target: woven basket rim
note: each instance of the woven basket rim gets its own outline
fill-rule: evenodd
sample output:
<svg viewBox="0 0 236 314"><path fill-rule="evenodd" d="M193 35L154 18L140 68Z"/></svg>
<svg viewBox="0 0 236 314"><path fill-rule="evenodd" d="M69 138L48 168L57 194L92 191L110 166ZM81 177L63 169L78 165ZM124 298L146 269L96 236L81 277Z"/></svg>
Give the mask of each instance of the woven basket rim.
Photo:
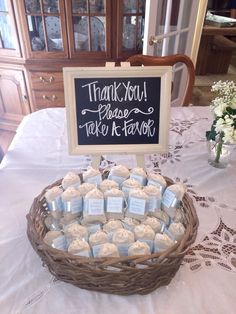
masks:
<svg viewBox="0 0 236 314"><path fill-rule="evenodd" d="M43 220L46 216L46 201L44 195L46 190L56 185L61 185L62 178L44 188L40 194L35 197L30 210L27 216L27 234L33 248L40 257L44 266L46 265L51 273L58 279L84 289L120 295L143 294L149 293L161 286L168 285L179 269L183 258L190 245L195 241L199 222L196 213L192 200L188 193L185 193L182 203L182 209L187 223L185 233L181 240L166 250L162 252L138 256L97 258L91 257L82 257L58 250L46 244L43 240L43 236L46 232L46 227ZM174 182L170 179L165 177L168 185Z"/></svg>

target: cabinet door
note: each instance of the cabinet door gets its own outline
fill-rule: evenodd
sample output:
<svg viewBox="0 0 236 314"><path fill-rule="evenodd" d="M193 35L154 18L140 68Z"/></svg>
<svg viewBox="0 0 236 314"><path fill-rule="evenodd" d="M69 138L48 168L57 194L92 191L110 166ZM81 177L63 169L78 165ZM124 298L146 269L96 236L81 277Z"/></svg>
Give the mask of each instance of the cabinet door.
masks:
<svg viewBox="0 0 236 314"><path fill-rule="evenodd" d="M141 53L143 45L144 24L145 10L145 6L146 0L118 0L118 16L117 39L117 57L120 59L125 59L134 54Z"/></svg>
<svg viewBox="0 0 236 314"><path fill-rule="evenodd" d="M15 20L13 8L12 4L12 0L1 0L0 3L0 55L6 57L19 57L21 56L20 51L18 37L16 31Z"/></svg>
<svg viewBox="0 0 236 314"><path fill-rule="evenodd" d="M66 1L67 21L70 53L72 58L79 58L84 63L89 59L91 63L94 60L104 60L111 57L111 0L72 0L70 1ZM82 58L86 56L86 59Z"/></svg>
<svg viewBox="0 0 236 314"><path fill-rule="evenodd" d="M23 71L19 70L5 69L0 68L0 128L7 130L15 130L20 122L24 116L30 112L25 82L24 75Z"/></svg>
<svg viewBox="0 0 236 314"><path fill-rule="evenodd" d="M27 48L27 54L29 58L42 58L53 59L68 58L68 48L66 34L66 24L64 2L63 0L19 0L18 4L22 23L23 31L23 35L25 39L25 44Z"/></svg>

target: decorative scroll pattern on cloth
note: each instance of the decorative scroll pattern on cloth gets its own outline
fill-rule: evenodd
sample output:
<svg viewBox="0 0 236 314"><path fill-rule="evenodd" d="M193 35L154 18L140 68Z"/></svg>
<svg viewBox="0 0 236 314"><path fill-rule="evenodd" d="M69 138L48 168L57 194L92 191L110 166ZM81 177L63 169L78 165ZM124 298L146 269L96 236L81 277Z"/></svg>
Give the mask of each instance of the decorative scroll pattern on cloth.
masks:
<svg viewBox="0 0 236 314"><path fill-rule="evenodd" d="M225 270L236 272L236 231L226 226L226 225L221 218L219 224L216 229L205 237L202 242L197 245L190 248L184 258L184 264L188 266L190 270L195 271L200 269L205 266L210 267L214 265L217 265L221 267Z"/></svg>
<svg viewBox="0 0 236 314"><path fill-rule="evenodd" d="M155 154L149 155L147 160L146 161L146 165L147 169L159 172L161 172L161 166L168 163L172 164L176 163L181 162L181 157L183 149L187 149L188 148L196 142L190 141L187 143L183 144L180 142L176 141L175 145L171 145L170 144L168 153L160 154ZM180 138L182 138L185 131L189 130L192 126L200 121L205 120L209 120L206 118L197 118L189 120L184 120L178 119L174 118L176 119L171 119L170 126L170 131L171 131L178 134ZM199 138L198 141L199 143Z"/></svg>
<svg viewBox="0 0 236 314"><path fill-rule="evenodd" d="M208 267L215 265L219 266L226 270L236 272L236 231L228 227L223 221L220 217L220 222L215 230L206 235L202 242L195 246L191 247L185 256L184 260L184 264L188 266L190 270L195 271L200 269L205 266ZM194 190L194 185L188 183L188 179L181 180L178 176L173 180L176 182L181 182L187 187L187 191L194 200L197 206L208 208L214 204L217 204L217 207L227 209L228 207L226 204L216 203L215 198L206 196L198 195ZM236 208L232 209L236 210Z"/></svg>
<svg viewBox="0 0 236 314"><path fill-rule="evenodd" d="M172 131L182 136L183 132L191 128L192 125L200 121L201 120L209 120L206 118L194 118L196 119L187 120L175 119L171 119L170 126L170 131Z"/></svg>
<svg viewBox="0 0 236 314"><path fill-rule="evenodd" d="M181 162L181 153L183 149L187 149L191 144L195 144L192 142L187 143L189 144L184 144L178 143L175 145L171 145L169 146L169 150L167 153L159 154L152 154L148 156L146 162L146 166L148 170L152 170L156 172L161 172L161 166L168 163L172 164L176 163Z"/></svg>

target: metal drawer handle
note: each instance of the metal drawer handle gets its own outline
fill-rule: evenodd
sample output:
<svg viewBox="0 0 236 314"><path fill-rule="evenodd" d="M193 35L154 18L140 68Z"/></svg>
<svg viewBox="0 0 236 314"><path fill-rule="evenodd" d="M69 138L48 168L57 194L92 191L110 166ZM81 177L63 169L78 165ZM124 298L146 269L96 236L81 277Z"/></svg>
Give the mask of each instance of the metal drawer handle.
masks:
<svg viewBox="0 0 236 314"><path fill-rule="evenodd" d="M44 95L41 97L45 100L51 101L54 102L57 98L57 96L55 95L50 96L52 97L45 95Z"/></svg>
<svg viewBox="0 0 236 314"><path fill-rule="evenodd" d="M42 83L45 83L49 84L53 82L54 81L54 77L52 76L49 77L49 79L45 78L42 76L39 77L39 78Z"/></svg>

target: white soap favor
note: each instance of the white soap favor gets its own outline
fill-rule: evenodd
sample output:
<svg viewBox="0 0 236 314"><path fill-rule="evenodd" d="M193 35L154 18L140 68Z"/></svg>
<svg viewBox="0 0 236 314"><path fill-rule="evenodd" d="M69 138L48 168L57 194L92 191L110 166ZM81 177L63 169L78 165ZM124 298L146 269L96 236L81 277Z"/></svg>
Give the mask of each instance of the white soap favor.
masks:
<svg viewBox="0 0 236 314"><path fill-rule="evenodd" d="M168 229L169 234L170 232L170 238L171 236L172 240L180 241L182 238L185 232L185 228L182 223L178 222L175 222L171 223Z"/></svg>
<svg viewBox="0 0 236 314"><path fill-rule="evenodd" d="M88 232L89 235L102 230L102 224L100 222L88 223L82 218L80 221L81 225L85 226L87 228Z"/></svg>
<svg viewBox="0 0 236 314"><path fill-rule="evenodd" d="M110 242L112 241L112 237L114 233L117 229L123 228L123 226L120 220L109 220L108 222L103 225L103 231L104 231L108 234L108 238Z"/></svg>
<svg viewBox="0 0 236 314"><path fill-rule="evenodd" d="M154 252L156 253L164 251L171 247L173 244L174 246L174 241L166 234L157 233L155 236L154 243Z"/></svg>
<svg viewBox="0 0 236 314"><path fill-rule="evenodd" d="M133 168L130 173L130 178L131 178L137 181L141 186L145 186L147 182L147 175L144 169L143 168L135 167L137 168Z"/></svg>
<svg viewBox="0 0 236 314"><path fill-rule="evenodd" d="M91 257L91 252L89 244L84 240L78 239L79 238L75 239L70 243L70 244L68 248L68 252L74 255L77 255L83 257Z"/></svg>
<svg viewBox="0 0 236 314"><path fill-rule="evenodd" d="M101 230L99 231L98 231L94 233L89 236L89 243L91 247L95 246L96 245L103 244L108 242L108 237L107 233Z"/></svg>
<svg viewBox="0 0 236 314"><path fill-rule="evenodd" d="M106 179L101 182L99 187L102 192L104 193L109 190L116 188L118 189L119 187L118 183L113 180Z"/></svg>
<svg viewBox="0 0 236 314"><path fill-rule="evenodd" d="M49 245L50 246L59 250L66 251L67 249L67 243L66 239L64 235L61 231L48 231L44 237L43 239L45 243Z"/></svg>
<svg viewBox="0 0 236 314"><path fill-rule="evenodd" d="M69 187L62 193L61 198L63 206L63 214L65 218L66 216L66 220L72 220L81 215L83 210L83 200L81 195L79 191L73 187Z"/></svg>
<svg viewBox="0 0 236 314"><path fill-rule="evenodd" d="M78 191L82 194L81 195L83 198L87 193L97 187L95 186L97 185L90 183L83 183L78 187Z"/></svg>
<svg viewBox="0 0 236 314"><path fill-rule="evenodd" d="M113 233L112 239L112 242L117 246L120 256L128 256L128 249L131 243L132 244L134 241L134 236L133 232L130 231L122 228L118 229Z"/></svg>
<svg viewBox="0 0 236 314"><path fill-rule="evenodd" d="M58 186L54 186L46 191L45 196L46 201L50 212L53 217L58 219L62 217L63 207L61 199L61 196L63 192L62 188Z"/></svg>
<svg viewBox="0 0 236 314"><path fill-rule="evenodd" d="M124 216L125 204L125 200L124 193L120 190L118 188L114 188L104 192L105 202L105 211L107 219L122 219Z"/></svg>
<svg viewBox="0 0 236 314"><path fill-rule="evenodd" d="M136 219L128 217L124 217L126 218L122 219L122 223L125 230L126 229L133 232L133 231L135 227L136 226L140 224L140 221Z"/></svg>
<svg viewBox="0 0 236 314"><path fill-rule="evenodd" d="M89 243L91 247L92 251L94 257L97 257L102 244L110 242L108 240L108 236L106 232L102 231L98 231L90 235L89 239Z"/></svg>
<svg viewBox="0 0 236 314"><path fill-rule="evenodd" d="M97 185L95 186L99 186L100 185L102 181L102 177L100 171L97 169L91 168L93 167L88 167L88 168L83 174L83 181L86 183L91 183Z"/></svg>
<svg viewBox="0 0 236 314"><path fill-rule="evenodd" d="M44 224L45 224L48 230L53 231L60 231L61 229L60 219L57 219L55 218L50 214L46 216L44 220Z"/></svg>
<svg viewBox="0 0 236 314"><path fill-rule="evenodd" d="M104 223L106 222L106 218L104 208L105 208L104 203L104 196L102 192L96 188L87 193L84 198L84 203L83 218L85 223L94 223L99 222Z"/></svg>
<svg viewBox="0 0 236 314"><path fill-rule="evenodd" d="M178 208L186 190L183 184L177 183L178 184L174 184L167 187L163 195L162 202L161 206L164 211L173 219L176 214L177 208Z"/></svg>
<svg viewBox="0 0 236 314"><path fill-rule="evenodd" d="M70 243L75 239L79 238L79 239L83 240L88 241L88 233L87 228L77 223L73 223L68 225L67 225L64 230L65 235L67 239L67 242Z"/></svg>
<svg viewBox="0 0 236 314"><path fill-rule="evenodd" d="M151 253L149 245L147 243L139 241L136 241L132 244L131 244L128 250L128 256L143 255L150 255Z"/></svg>
<svg viewBox="0 0 236 314"><path fill-rule="evenodd" d="M163 194L164 191L167 185L165 178L162 175L152 172L148 174L147 179L147 185L153 185L158 187L162 194Z"/></svg>
<svg viewBox="0 0 236 314"><path fill-rule="evenodd" d="M101 245L97 254L97 257L120 257L118 249L116 245L112 243L105 243Z"/></svg>
<svg viewBox="0 0 236 314"><path fill-rule="evenodd" d="M185 222L185 217L183 211L182 212L181 208L177 208L176 212L174 217L172 218L173 222L181 222L181 223Z"/></svg>
<svg viewBox="0 0 236 314"><path fill-rule="evenodd" d="M153 229L148 225L142 224L138 225L134 228L134 230L135 240L139 240L139 241L147 243L149 245L151 253L153 250L153 243L155 235L155 233Z"/></svg>
<svg viewBox="0 0 236 314"><path fill-rule="evenodd" d="M119 184L119 186L129 177L130 173L127 167L121 165L117 165L112 167L108 176L108 179L113 180Z"/></svg>
<svg viewBox="0 0 236 314"><path fill-rule="evenodd" d="M145 192L140 189L134 189L130 191L128 199L128 206L125 215L128 217L134 218L139 220L143 220L146 218L147 212L147 204L148 196Z"/></svg>
<svg viewBox="0 0 236 314"><path fill-rule="evenodd" d="M133 189L139 189L141 188L141 184L137 181L134 179L130 178L126 180L122 183L122 190L126 198L128 198L129 194L129 192Z"/></svg>
<svg viewBox="0 0 236 314"><path fill-rule="evenodd" d="M60 225L62 230L65 230L66 229L68 225L75 223L79 223L79 221L78 217L74 218L75 219L70 219L69 215L67 218L67 216L63 216L60 220Z"/></svg>
<svg viewBox="0 0 236 314"><path fill-rule="evenodd" d="M155 216L155 213L161 208L161 204L162 196L160 189L156 186L152 185L148 185L143 188L143 191L148 195L147 206L147 211L149 215L151 215Z"/></svg>
<svg viewBox="0 0 236 314"><path fill-rule="evenodd" d="M158 218L154 217L147 216L145 220L143 222L144 225L148 225L153 229L155 233L161 232L163 224L163 222L161 222Z"/></svg>
<svg viewBox="0 0 236 314"><path fill-rule="evenodd" d="M78 188L81 183L81 181L79 175L71 171L69 172L65 175L65 176L62 181L62 186L64 190L67 189L67 188L72 186L73 187Z"/></svg>
<svg viewBox="0 0 236 314"><path fill-rule="evenodd" d="M165 225L166 227L169 226L169 225L171 221L171 219L166 212L160 209L161 210L156 211L154 215L152 216L154 216L158 219L162 221Z"/></svg>

